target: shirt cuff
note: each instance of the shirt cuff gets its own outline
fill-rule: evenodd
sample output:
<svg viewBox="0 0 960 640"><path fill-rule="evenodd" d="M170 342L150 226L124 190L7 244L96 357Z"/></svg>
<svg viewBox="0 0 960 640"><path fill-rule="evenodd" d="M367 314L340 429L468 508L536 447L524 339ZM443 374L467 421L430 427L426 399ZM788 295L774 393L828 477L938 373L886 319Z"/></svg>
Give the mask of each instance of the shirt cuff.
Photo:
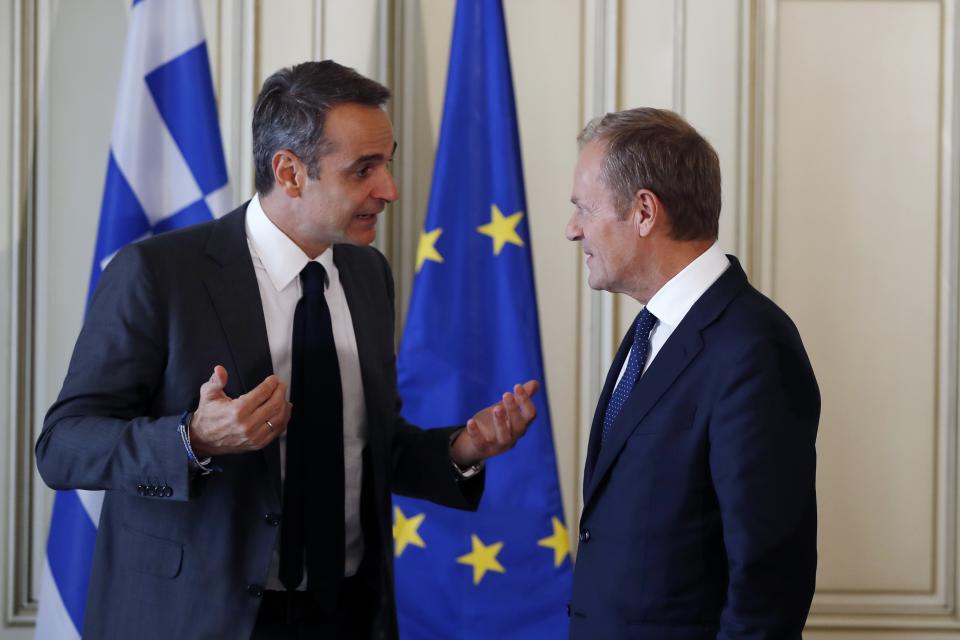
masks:
<svg viewBox="0 0 960 640"><path fill-rule="evenodd" d="M451 463L458 480L467 480L472 478L479 474L485 467L485 461L481 461L471 466L463 467L451 459ZM459 429L450 436L449 445L452 448L453 443L465 429Z"/></svg>

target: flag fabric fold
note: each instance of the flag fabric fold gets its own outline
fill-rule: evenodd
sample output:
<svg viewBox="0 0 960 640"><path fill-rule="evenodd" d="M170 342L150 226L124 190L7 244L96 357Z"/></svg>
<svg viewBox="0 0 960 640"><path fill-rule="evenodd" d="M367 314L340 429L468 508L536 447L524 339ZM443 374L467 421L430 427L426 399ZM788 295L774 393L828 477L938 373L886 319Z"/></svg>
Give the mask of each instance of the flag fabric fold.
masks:
<svg viewBox="0 0 960 640"><path fill-rule="evenodd" d="M500 0L459 0L456 8L444 111L427 216L419 241L414 284L399 355L398 373L404 418L417 425L463 424L474 412L493 403L516 382L544 378L519 139L503 11ZM514 449L488 461L485 493L478 513L459 512L397 495L393 504L398 607L401 636L407 640L442 638L556 638L567 636L566 610L572 575L569 536L563 515L545 387L534 397L539 416Z"/></svg>
<svg viewBox="0 0 960 640"><path fill-rule="evenodd" d="M132 6L119 87L88 298L93 293L103 268L123 245L157 233L212 219L229 211L232 204L217 115L216 104L198 0L135 0ZM37 640L63 640L82 637L84 610L102 497L98 491L60 491L55 496L41 585L36 635Z"/></svg>

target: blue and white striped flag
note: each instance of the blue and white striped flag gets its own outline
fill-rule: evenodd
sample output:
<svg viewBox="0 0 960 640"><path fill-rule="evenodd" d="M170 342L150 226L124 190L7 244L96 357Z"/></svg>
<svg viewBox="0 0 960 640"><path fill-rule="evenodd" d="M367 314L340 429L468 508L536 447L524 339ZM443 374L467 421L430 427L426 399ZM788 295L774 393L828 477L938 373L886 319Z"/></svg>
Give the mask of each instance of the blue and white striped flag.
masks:
<svg viewBox="0 0 960 640"><path fill-rule="evenodd" d="M233 202L224 159L206 44L197 0L133 0L120 83L88 299L104 267L123 245L156 233L212 219L229 211ZM102 497L100 492L62 491L55 498L41 586L36 635L37 640L79 638L82 634L86 596Z"/></svg>

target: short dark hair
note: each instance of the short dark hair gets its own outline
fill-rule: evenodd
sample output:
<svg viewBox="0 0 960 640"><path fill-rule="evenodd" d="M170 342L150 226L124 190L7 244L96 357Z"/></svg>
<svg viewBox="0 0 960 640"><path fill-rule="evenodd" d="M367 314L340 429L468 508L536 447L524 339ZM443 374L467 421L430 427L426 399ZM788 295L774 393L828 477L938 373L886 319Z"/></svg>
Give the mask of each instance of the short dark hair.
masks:
<svg viewBox="0 0 960 640"><path fill-rule="evenodd" d="M718 156L712 146L684 119L672 111L650 108L638 108L607 114L590 122L577 138L580 146L596 141L605 147L606 154L601 177L614 196L614 204L620 214L625 214L640 189L648 189L656 194L667 210L670 224L670 237L676 240L694 240L717 239L721 204L721 176Z"/></svg>
<svg viewBox="0 0 960 640"><path fill-rule="evenodd" d="M389 99L391 93L383 85L331 60L318 62L312 61L281 69L266 79L255 103L252 125L256 190L262 194L270 193L274 183L272 160L275 153L284 149L290 150L305 163L311 178L319 177L319 159L329 151L329 142L323 136L326 114L334 105L352 103L380 107Z"/></svg>

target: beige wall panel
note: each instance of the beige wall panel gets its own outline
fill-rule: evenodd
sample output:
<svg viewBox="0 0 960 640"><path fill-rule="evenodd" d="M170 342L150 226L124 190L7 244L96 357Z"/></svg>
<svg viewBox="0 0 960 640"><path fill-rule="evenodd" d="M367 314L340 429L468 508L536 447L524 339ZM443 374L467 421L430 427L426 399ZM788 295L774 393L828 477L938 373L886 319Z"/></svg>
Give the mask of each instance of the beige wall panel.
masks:
<svg viewBox="0 0 960 640"><path fill-rule="evenodd" d="M388 16L380 16L378 9L380 4L379 0L323 0L321 4L323 8L321 20L321 45L318 52L318 59L333 59L343 64L354 68L362 74L383 81L382 71L380 67L381 48L389 44L380 40L380 20L386 20Z"/></svg>
<svg viewBox="0 0 960 640"><path fill-rule="evenodd" d="M260 0L257 4L255 34L256 34L257 70L254 81L254 91L258 92L265 78L281 68L312 59L314 55L316 26L318 3L311 0Z"/></svg>
<svg viewBox="0 0 960 640"><path fill-rule="evenodd" d="M576 155L575 137L581 120L577 96L580 82L579 70L580 2L576 0L539 0L504 3L518 114L539 311L549 397L567 521L571 521L577 488L576 405L577 283L578 248L563 238L563 226L570 211L569 192ZM404 184L409 191L403 202L402 215L416 215L419 229L426 211L443 106L454 6L449 0L424 0L404 4L408 28L403 37L418 44L407 49L413 58L407 61L403 111L407 114L407 127L400 145L415 145L403 161Z"/></svg>
<svg viewBox="0 0 960 640"><path fill-rule="evenodd" d="M743 254L738 242L740 223L745 214L740 187L741 170L740 122L743 105L740 99L742 54L741 49L744 33L741 17L742 0L685 0L685 20L682 76L683 80L682 105L677 105L690 123L709 140L719 155L722 178L722 202L719 239L724 250L729 253Z"/></svg>
<svg viewBox="0 0 960 640"><path fill-rule="evenodd" d="M630 0L620 3L620 92L619 109L645 106L664 108L673 108L674 50L674 28L675 0Z"/></svg>
<svg viewBox="0 0 960 640"><path fill-rule="evenodd" d="M936 1L800 1L780 3L775 127L775 209L765 218L772 226L772 294L797 323L809 351L823 395L819 450L820 558L818 584L820 592L930 592L933 588L935 509L938 270L938 199L940 7Z"/></svg>

